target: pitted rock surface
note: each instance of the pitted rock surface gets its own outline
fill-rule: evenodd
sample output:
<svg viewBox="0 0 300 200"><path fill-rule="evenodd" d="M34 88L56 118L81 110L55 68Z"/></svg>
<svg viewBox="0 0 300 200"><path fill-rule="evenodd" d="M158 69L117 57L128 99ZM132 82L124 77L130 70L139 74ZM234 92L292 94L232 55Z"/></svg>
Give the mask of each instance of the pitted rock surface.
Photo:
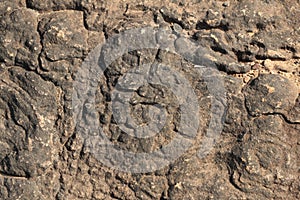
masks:
<svg viewBox="0 0 300 200"><path fill-rule="evenodd" d="M0 8L0 199L10 200L21 199L39 200L116 199L181 199L254 199L300 199L300 40L300 2L272 0L265 1L159 0L130 1L74 0L1 0ZM179 134L189 140L192 145L174 161L154 171L143 173L124 172L109 167L87 148L89 144L81 134L74 113L74 95L86 94L84 90L74 92L75 83L80 77L79 71L89 69L85 62L93 50L113 37L126 31L144 27L152 27L159 31L154 35L142 34L132 40L116 41L116 45L122 46L132 41L139 43L141 39L150 38L162 45L165 50L143 49L126 52L108 66L102 66L99 58L96 65L107 68L97 81L94 99L99 123L109 141L124 151L139 153L148 153L159 149L168 144ZM196 138L180 133L180 100L167 85L149 84L138 85L139 79L134 79L140 72L139 67L146 64L155 66L164 64L184 76L193 89L197 98L199 125ZM149 138L137 138L121 129L121 124L130 129L130 123L119 113L113 113L113 93L117 90L131 93L129 104L131 118L140 126L147 125L151 120L151 107L160 104L165 111L166 122L160 132ZM211 144L205 140L206 136L214 136L214 131L207 133L209 126L220 132L213 146L203 158L198 156L200 147ZM128 83L132 88L117 87L121 81ZM227 94L219 98L214 95L222 91L223 86ZM221 128L216 125L218 121L212 121L218 115L222 124ZM216 73L223 82L214 82ZM105 54L107 49L101 47L99 51ZM195 121L191 116L186 125ZM187 91L181 91L182 96L187 96ZM224 108L226 113L217 113ZM178 147L174 147L171 151L176 152ZM127 102L121 98L118 102ZM144 162L145 168L150 163ZM114 49L114 45L107 47Z"/></svg>

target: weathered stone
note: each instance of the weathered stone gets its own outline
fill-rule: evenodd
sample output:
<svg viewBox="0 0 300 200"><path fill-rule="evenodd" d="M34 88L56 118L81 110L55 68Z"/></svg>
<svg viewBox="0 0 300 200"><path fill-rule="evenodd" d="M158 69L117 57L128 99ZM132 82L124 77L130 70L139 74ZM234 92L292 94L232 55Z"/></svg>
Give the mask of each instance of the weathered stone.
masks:
<svg viewBox="0 0 300 200"><path fill-rule="evenodd" d="M11 0L0 1L0 199L14 200L19 199L100 199L247 199L251 200L284 199L300 199L299 188L300 133L299 58L300 14L298 1L220 1L176 0L139 1L67 0ZM182 136L177 146L173 146L167 151L180 156L175 161L165 163L163 168L161 162L155 163L156 171L147 171L154 159L149 159L139 163L147 173L126 173L107 166L120 162L122 154L131 152L134 156L124 160L119 166L132 172L137 168L131 165L140 155L145 156L172 145L178 135ZM148 138L139 138L139 132L124 131L122 125L130 129L133 121L141 128L156 120L161 124L161 129ZM189 129L180 132L183 107L179 105L185 99L195 106L186 113L186 127L194 129L196 113L200 116L196 138L189 135ZM101 49L98 45L109 42L111 38L127 30L151 26L157 31L131 34L129 39L117 40ZM104 134L97 138L94 129L81 130L82 124L77 122L81 115L85 121L90 117L100 124ZM150 43L159 43L161 49L154 48L122 51L122 46ZM77 107L76 96L87 95L83 113L73 114ZM178 77L164 71L162 65L167 66L187 80L185 84ZM97 151L102 147L108 148L113 145L122 152L112 156L112 151ZM96 47L98 48L91 62L83 64L84 58ZM122 105L118 111L112 101L130 104L125 112ZM106 68L102 75L90 70L99 64L100 69ZM184 146L185 137L191 145L185 152L178 153ZM116 60L107 67L102 61L117 56ZM90 74L95 76L89 81L75 82ZM193 99L187 88L181 86L190 85L197 98ZM123 92L129 94L126 99L122 96L113 96L114 92ZM94 100L96 112L85 116L85 111L92 110ZM96 90L88 93L86 87L89 82ZM167 117L164 121L163 115L158 115L159 104ZM159 77L164 84L153 84L154 77ZM145 65L151 66L151 70L139 70ZM142 76L153 75L143 83ZM175 83L176 87L173 92L171 83ZM122 116L127 112L131 119ZM169 156L161 153L161 158ZM205 148L209 149L204 156Z"/></svg>
<svg viewBox="0 0 300 200"><path fill-rule="evenodd" d="M41 50L40 39L39 34L37 30L37 17L36 13L30 10L16 8L2 3L1 2L0 6L3 6L0 11L1 14L0 27L2 27L0 30L0 61L5 63L7 65L18 65L28 69L33 69L37 68L38 64L38 56Z"/></svg>
<svg viewBox="0 0 300 200"><path fill-rule="evenodd" d="M83 25L83 15L81 12L71 11L66 11L64 12L60 12L43 16L41 21L39 24L39 30L43 38L42 43L43 47L43 51L48 59L52 61L56 61L65 59L78 58L83 58L85 54L88 47L87 42L87 36L88 34Z"/></svg>
<svg viewBox="0 0 300 200"><path fill-rule="evenodd" d="M34 177L42 174L46 169L50 167L57 151L54 147L57 142L57 135L54 128L57 112L55 87L50 83L45 82L37 75L32 72L28 72L16 67L4 73L1 79L1 119L1 142L4 148L1 156L0 171L4 174L19 177Z"/></svg>
<svg viewBox="0 0 300 200"><path fill-rule="evenodd" d="M263 198L270 198L274 197L272 189L277 187L273 184L274 182L284 187L294 182L297 178L291 174L295 171L297 164L297 157L299 157L295 151L297 136L297 131L292 128L285 127L284 122L280 116L262 116L249 123L250 131L247 139L245 139L244 144L233 149L232 154L236 157L232 157L235 159L236 166L231 169L233 170L232 179L233 183L237 185L242 190L248 192L261 194ZM288 140L294 141L288 144L284 141ZM287 128L288 131L282 131ZM245 134L244 138L247 138Z"/></svg>
<svg viewBox="0 0 300 200"><path fill-rule="evenodd" d="M265 74L266 75L261 75L257 78L252 81L245 89L246 106L249 111L251 115L257 115L277 113L285 113L289 110L295 105L296 99L298 96L298 90L296 86L286 78L279 75Z"/></svg>
<svg viewBox="0 0 300 200"><path fill-rule="evenodd" d="M46 0L42 1L36 0L26 0L27 7L41 11L58 10L74 9L78 6L76 0Z"/></svg>
<svg viewBox="0 0 300 200"><path fill-rule="evenodd" d="M227 64L229 65L225 67L225 70L226 72L231 74L236 73L246 73L250 71L251 70L251 66L247 65L242 65L234 63L229 63L231 64Z"/></svg>

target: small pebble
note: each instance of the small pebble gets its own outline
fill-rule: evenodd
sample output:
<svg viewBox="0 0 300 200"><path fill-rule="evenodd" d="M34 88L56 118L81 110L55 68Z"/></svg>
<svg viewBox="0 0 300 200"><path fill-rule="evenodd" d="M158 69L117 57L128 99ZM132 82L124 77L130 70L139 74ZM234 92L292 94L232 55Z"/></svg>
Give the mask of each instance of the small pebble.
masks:
<svg viewBox="0 0 300 200"><path fill-rule="evenodd" d="M271 60L270 59L266 59L263 63L264 67L269 70L273 67L273 64Z"/></svg>

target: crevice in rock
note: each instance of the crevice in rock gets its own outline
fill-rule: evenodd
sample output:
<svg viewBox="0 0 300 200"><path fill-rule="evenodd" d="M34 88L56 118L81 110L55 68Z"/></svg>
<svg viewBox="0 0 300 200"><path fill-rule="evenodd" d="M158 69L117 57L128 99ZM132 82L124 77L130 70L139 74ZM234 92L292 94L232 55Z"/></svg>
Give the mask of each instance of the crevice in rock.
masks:
<svg viewBox="0 0 300 200"><path fill-rule="evenodd" d="M247 50L243 51L239 50L235 51L234 49L234 52L238 60L238 62L252 62L254 60L254 56L253 53Z"/></svg>
<svg viewBox="0 0 300 200"><path fill-rule="evenodd" d="M30 176L26 175L28 176L23 176L13 175L6 173L2 171L0 171L0 178L14 179L19 180L29 180L30 178Z"/></svg>
<svg viewBox="0 0 300 200"><path fill-rule="evenodd" d="M158 12L160 12L164 20L169 23L176 23L178 24L185 29L189 29L188 24L184 23L181 19L180 21L180 16L176 14L172 13L165 7L164 7Z"/></svg>
<svg viewBox="0 0 300 200"><path fill-rule="evenodd" d="M265 55L257 55L256 53L255 58L258 60L267 60L268 59L272 61L285 61L288 59L282 58L276 58Z"/></svg>
<svg viewBox="0 0 300 200"><path fill-rule="evenodd" d="M261 115L268 116L274 116L278 115L282 117L286 123L291 124L300 124L300 122L295 122L290 120L290 118L289 120L287 116L283 114L278 112L273 112L275 113L265 113Z"/></svg>
<svg viewBox="0 0 300 200"><path fill-rule="evenodd" d="M40 39L41 50L38 56L38 64L39 64L38 68L42 69L43 64L42 63L42 59L41 61L42 57L42 53L44 52L43 40L44 38L43 34L39 29L39 23L38 21L37 29L38 30L36 30L39 35Z"/></svg>
<svg viewBox="0 0 300 200"><path fill-rule="evenodd" d="M256 114L251 114L251 113L246 104L246 98L244 101L245 104L244 104L247 111L248 115L255 118L261 116L274 116L278 115L282 117L285 122L289 124L300 124L300 122L295 122L290 120L285 114L278 112L263 113L255 115Z"/></svg>
<svg viewBox="0 0 300 200"><path fill-rule="evenodd" d="M203 20L204 21L199 21L196 25L196 29L199 30L208 30L219 29L226 32L227 31L229 31L229 24L227 23L221 22L221 24L217 26L212 26L208 24L208 23Z"/></svg>

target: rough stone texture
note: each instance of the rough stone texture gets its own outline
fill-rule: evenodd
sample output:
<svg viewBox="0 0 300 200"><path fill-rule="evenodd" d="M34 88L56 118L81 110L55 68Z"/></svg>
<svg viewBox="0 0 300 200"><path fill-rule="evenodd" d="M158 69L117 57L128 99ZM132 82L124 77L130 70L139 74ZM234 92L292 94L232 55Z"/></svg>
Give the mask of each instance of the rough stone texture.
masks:
<svg viewBox="0 0 300 200"><path fill-rule="evenodd" d="M246 105L251 115L271 114L278 113L285 113L295 106L295 103L298 96L298 88L294 84L284 77L277 75L271 74L269 75L261 75L249 83L249 85L245 90Z"/></svg>
<svg viewBox="0 0 300 200"><path fill-rule="evenodd" d="M83 15L81 12L71 11L67 11L63 12L57 12L53 14L43 16L39 24L39 31L41 35L42 39L43 52L46 54L46 58L50 59L51 61L66 60L72 58L82 58L84 54L87 49L87 30L84 29L83 22Z"/></svg>
<svg viewBox="0 0 300 200"><path fill-rule="evenodd" d="M21 9L17 8L15 4L8 2L1 2L0 5L1 20L0 23L1 30L0 37L1 35L0 44L1 51L0 54L0 60L8 66L17 65L27 68L34 69L38 67L38 56L41 50L40 38L37 29L37 13L31 10L25 9Z"/></svg>
<svg viewBox="0 0 300 200"><path fill-rule="evenodd" d="M291 186L299 184L299 182L294 173L299 166L299 154L297 154L297 139L299 132L293 128L290 129L286 127L281 117L277 116L262 116L254 120L249 129L249 137L244 141L243 145L239 145L233 148L233 152L235 164L231 166L232 173L231 177L233 185L234 184L243 191L251 193L255 192L260 199L269 198L285 198L285 194L279 194L280 190L285 190ZM292 197L300 192L293 189L290 189L288 196ZM285 141L291 141L288 143Z"/></svg>
<svg viewBox="0 0 300 200"><path fill-rule="evenodd" d="M143 0L128 1L76 0L2 0L0 6L0 199L60 200L65 199L197 199L300 199L300 28L300 2L289 0L243 1L179 0L159 1ZM118 146L125 151L149 153L169 144L179 132L181 111L177 97L166 85L144 84L137 87L138 79L132 81L130 107L132 117L138 125L147 124L151 118L149 111L153 105L160 104L167 112L167 121L159 134L149 138L136 138L122 130L116 120L119 116L114 116L112 103L113 91L125 89L117 86L118 81L125 81L139 74L139 66L146 64L162 64L170 66L189 81L198 99L199 125L198 136L188 139L193 145L173 162L153 172L143 173L127 173L108 167L87 148L88 144L78 129L74 120L72 103L74 82L78 79L78 72L84 68L83 62L97 45L126 30L147 26L159 27L160 31L150 36L170 50L142 49L122 54L105 70L104 75L98 80L95 101L100 124L110 142ZM213 82L209 84L204 76L213 77L214 73L204 74L205 66L217 69L226 90L226 112L222 119L223 126L214 146L204 158L197 156L213 116L211 111L221 109L225 99L214 97L213 92L220 92L218 85ZM104 46L100 53L110 52ZM119 41L118 45L124 45L129 41ZM214 98L219 107L214 108ZM160 72L157 67L152 73ZM188 93L181 91L183 97ZM123 120L125 127L129 123Z"/></svg>
<svg viewBox="0 0 300 200"><path fill-rule="evenodd" d="M23 177L34 177L43 173L52 163L54 157L57 157L57 150L53 148L58 139L54 128L57 112L56 107L56 90L52 83L46 82L33 72L29 72L14 66L13 68L1 73L1 145L2 149L1 154L1 172L7 175Z"/></svg>

